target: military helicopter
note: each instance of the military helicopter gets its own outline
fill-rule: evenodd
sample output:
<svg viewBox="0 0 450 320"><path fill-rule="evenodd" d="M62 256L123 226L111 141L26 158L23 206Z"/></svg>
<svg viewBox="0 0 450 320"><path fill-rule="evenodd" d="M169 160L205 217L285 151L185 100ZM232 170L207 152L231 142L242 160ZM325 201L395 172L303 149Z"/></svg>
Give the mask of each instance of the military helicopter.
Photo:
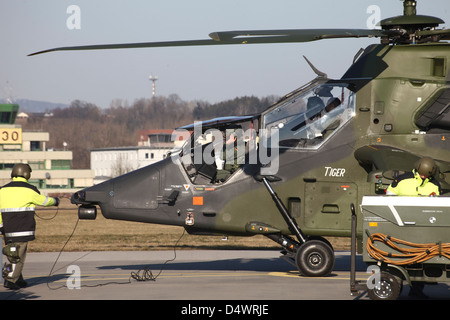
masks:
<svg viewBox="0 0 450 320"><path fill-rule="evenodd" d="M192 234L210 235L215 234L242 236L264 235L281 245L283 254L306 276L326 276L334 268L334 251L326 236L351 237L351 203L360 204L363 195L382 194L396 176L413 168L415 162L424 155L434 158L439 168L436 176L445 192L450 192L450 66L450 30L437 28L445 21L438 18L416 14L416 0L404 0L404 14L380 21L381 29L372 30L354 29L328 29L237 31L213 32L207 40L178 41L61 47L38 52L34 54L56 51L182 46L304 42L335 38L378 37L381 43L370 45L356 54L352 64L340 79L330 79L311 64L318 77L288 94L260 114L212 119L178 128L192 133L185 146L164 160L74 193L70 201L78 207L80 219L95 219L98 205L104 218L180 226ZM232 131L239 132L237 140L241 141L242 161L225 175L223 164L214 161L217 151L213 142L221 139L220 133Z"/></svg>

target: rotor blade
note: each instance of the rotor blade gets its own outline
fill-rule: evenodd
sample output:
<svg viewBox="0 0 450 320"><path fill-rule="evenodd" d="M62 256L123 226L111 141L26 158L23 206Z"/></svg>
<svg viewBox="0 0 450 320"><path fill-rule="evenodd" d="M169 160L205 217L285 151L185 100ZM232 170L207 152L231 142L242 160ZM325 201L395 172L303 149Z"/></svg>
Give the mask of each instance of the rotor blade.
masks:
<svg viewBox="0 0 450 320"><path fill-rule="evenodd" d="M435 35L440 36L441 39L444 40L449 40L450 38L450 29L440 29L438 30L426 30L418 31L416 32L417 36L431 36Z"/></svg>
<svg viewBox="0 0 450 320"><path fill-rule="evenodd" d="M27 56L32 56L40 54L58 51L86 50L116 49L131 48L161 47L180 46L190 46L211 45L218 44L216 41L209 39L205 40L195 40L163 42L155 42L137 43L115 44L86 45L84 46L74 46L54 48L41 51L30 54Z"/></svg>
<svg viewBox="0 0 450 320"><path fill-rule="evenodd" d="M296 42L305 42L323 39L336 38L359 37L375 37L384 35L384 32L380 30L358 29L288 29L284 30L250 30L234 31L214 32L208 35L216 41L228 41L238 37L246 39L256 38L261 36L284 37L295 39Z"/></svg>
<svg viewBox="0 0 450 320"><path fill-rule="evenodd" d="M44 50L30 54L28 56L57 51L82 50L114 49L131 48L165 47L180 46L224 45L231 44L252 44L275 43L288 43L313 41L322 39L339 38L366 37L378 37L386 34L380 30L352 29L310 29L294 30L272 30L250 31L236 31L214 32L209 35L213 39L158 42L132 43L120 44L109 44L78 46L62 47Z"/></svg>

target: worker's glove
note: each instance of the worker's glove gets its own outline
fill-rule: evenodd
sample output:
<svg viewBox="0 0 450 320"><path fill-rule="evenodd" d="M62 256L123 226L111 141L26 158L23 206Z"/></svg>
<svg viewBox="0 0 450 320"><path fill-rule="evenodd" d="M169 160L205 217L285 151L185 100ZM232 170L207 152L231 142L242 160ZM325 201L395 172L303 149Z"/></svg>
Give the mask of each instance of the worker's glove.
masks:
<svg viewBox="0 0 450 320"><path fill-rule="evenodd" d="M54 206L59 206L60 200L60 199L56 197L54 198L53 198L55 203Z"/></svg>

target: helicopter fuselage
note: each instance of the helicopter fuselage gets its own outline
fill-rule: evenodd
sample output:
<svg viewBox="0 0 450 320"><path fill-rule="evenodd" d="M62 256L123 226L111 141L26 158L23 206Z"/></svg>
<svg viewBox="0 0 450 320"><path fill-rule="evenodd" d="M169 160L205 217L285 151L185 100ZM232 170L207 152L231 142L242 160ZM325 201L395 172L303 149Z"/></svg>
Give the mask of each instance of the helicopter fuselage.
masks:
<svg viewBox="0 0 450 320"><path fill-rule="evenodd" d="M196 234L220 234L246 236L257 234L292 234L292 230L280 214L265 187L255 176L276 160L277 165L272 186L287 208L291 216L305 234L315 236L351 236L350 203L359 204L364 195L382 194L397 174L411 170L416 160L425 155L435 159L440 169L438 177L445 191L450 191L450 70L450 43L428 43L412 45L371 45L356 60L340 80L333 80L320 77L289 94L260 114L245 120L255 124L256 137L263 133L270 137L277 131L277 146L269 139L259 147L271 151L271 163L246 161L222 181L214 180L219 170L215 164L193 163L189 164L182 158L195 153L196 146L174 154L162 161L77 192L71 199L85 213L97 204L105 218L181 226ZM221 129L243 125L243 120L221 123ZM333 100L337 105L328 107ZM311 107L313 100L319 105Z"/></svg>

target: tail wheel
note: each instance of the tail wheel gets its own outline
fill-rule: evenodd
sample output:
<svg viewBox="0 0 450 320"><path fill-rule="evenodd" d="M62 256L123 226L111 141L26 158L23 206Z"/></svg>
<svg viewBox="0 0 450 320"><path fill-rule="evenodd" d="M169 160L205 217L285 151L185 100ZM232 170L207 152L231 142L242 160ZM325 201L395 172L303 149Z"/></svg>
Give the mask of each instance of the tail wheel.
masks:
<svg viewBox="0 0 450 320"><path fill-rule="evenodd" d="M300 246L296 252L295 261L298 269L302 275L310 277L315 277L326 276L330 274L333 269L335 260L334 252L332 248L326 243L322 241L318 240L309 240Z"/></svg>
<svg viewBox="0 0 450 320"><path fill-rule="evenodd" d="M371 300L393 300L397 299L401 291L401 282L397 278L390 274L385 272L381 272L380 279L380 283L373 288L368 290L368 294Z"/></svg>

